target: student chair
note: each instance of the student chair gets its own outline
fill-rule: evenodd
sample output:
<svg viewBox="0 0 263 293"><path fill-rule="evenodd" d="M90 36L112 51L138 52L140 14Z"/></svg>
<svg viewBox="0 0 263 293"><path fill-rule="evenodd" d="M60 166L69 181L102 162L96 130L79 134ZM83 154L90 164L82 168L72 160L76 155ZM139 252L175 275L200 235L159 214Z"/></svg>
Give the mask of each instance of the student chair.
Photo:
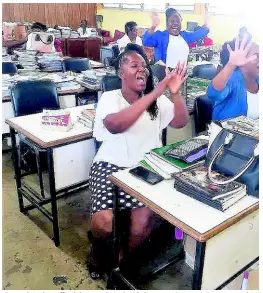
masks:
<svg viewBox="0 0 263 293"><path fill-rule="evenodd" d="M198 134L207 130L207 126L212 120L212 115L214 103L206 95L201 97L196 98L194 106L194 114L195 130L195 134L198 135Z"/></svg>
<svg viewBox="0 0 263 293"><path fill-rule="evenodd" d="M217 73L217 69L215 65L211 64L201 64L203 65L198 65L193 68L192 78L193 77L198 77L200 78L212 80L216 75Z"/></svg>
<svg viewBox="0 0 263 293"><path fill-rule="evenodd" d="M21 81L14 86L11 91L11 99L14 113L15 117L38 113L42 112L43 109L60 109L59 99L57 93L56 86L53 82L49 81ZM41 158L46 161L45 154L45 150L41 148L28 138L20 134L19 136L20 140L18 148L19 162L20 167L27 171L23 176L33 173L36 167L39 179L40 189L42 198L45 198L41 168ZM34 157L35 157L37 166L33 163Z"/></svg>
<svg viewBox="0 0 263 293"><path fill-rule="evenodd" d="M68 58L70 59L65 59L62 64L64 73L66 71L72 71L78 73L91 69L91 64L88 58ZM84 93L80 93L76 95L76 106L81 105L87 104L93 102L97 102L97 92L92 91L88 90L85 90Z"/></svg>
<svg viewBox="0 0 263 293"><path fill-rule="evenodd" d="M89 59L87 58L67 58L69 59L65 59L62 64L63 66L63 71L71 71L79 73L82 71L85 71L91 69L91 65Z"/></svg>
<svg viewBox="0 0 263 293"><path fill-rule="evenodd" d="M16 74L18 71L16 65L12 62L2 62L2 74Z"/></svg>

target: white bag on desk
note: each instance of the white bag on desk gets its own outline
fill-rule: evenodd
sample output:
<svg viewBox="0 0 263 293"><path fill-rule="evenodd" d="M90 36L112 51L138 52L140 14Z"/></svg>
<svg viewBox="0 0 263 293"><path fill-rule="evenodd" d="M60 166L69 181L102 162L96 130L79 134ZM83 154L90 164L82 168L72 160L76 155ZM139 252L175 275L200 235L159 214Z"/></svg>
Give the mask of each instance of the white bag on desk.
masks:
<svg viewBox="0 0 263 293"><path fill-rule="evenodd" d="M55 51L54 48L54 42L55 38L53 34L52 33L44 32L32 32L28 37L27 46L27 50L33 50L42 53L50 53Z"/></svg>

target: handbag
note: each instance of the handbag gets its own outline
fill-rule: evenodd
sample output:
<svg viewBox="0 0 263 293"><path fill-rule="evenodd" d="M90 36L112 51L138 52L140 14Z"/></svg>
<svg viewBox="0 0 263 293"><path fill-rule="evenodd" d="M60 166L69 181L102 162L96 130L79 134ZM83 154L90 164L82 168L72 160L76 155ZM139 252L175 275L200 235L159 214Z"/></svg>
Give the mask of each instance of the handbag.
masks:
<svg viewBox="0 0 263 293"><path fill-rule="evenodd" d="M226 184L235 180L245 184L247 187L247 193L256 197L259 197L259 141L257 138L235 131L223 128L220 124L220 122L212 122L209 127L210 135L208 150L205 163L208 169L208 176L211 181L217 184ZM220 173L228 177L228 179L224 181L217 181L211 174L212 169L213 170Z"/></svg>
<svg viewBox="0 0 263 293"><path fill-rule="evenodd" d="M31 32L32 36L31 39L28 40L29 44L29 46L28 50L33 50L42 53L50 53L54 51L54 42L55 38L54 38L53 34L48 33L44 32Z"/></svg>

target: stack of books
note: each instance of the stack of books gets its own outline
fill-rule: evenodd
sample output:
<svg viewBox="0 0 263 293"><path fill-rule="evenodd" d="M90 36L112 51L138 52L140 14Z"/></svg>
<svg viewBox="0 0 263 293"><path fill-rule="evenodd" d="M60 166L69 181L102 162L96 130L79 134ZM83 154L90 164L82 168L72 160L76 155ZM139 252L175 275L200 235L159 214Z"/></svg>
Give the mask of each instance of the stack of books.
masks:
<svg viewBox="0 0 263 293"><path fill-rule="evenodd" d="M94 109L86 109L82 111L80 116L77 117L77 121L85 126L89 127L89 128L93 129L94 122L96 113L96 110Z"/></svg>
<svg viewBox="0 0 263 293"><path fill-rule="evenodd" d="M54 35L55 39L60 39L61 37L61 31L58 29L50 28L46 31L52 33Z"/></svg>
<svg viewBox="0 0 263 293"><path fill-rule="evenodd" d="M71 34L71 30L73 30L69 27L66 27L58 26L58 28L61 32L61 38L69 38Z"/></svg>
<svg viewBox="0 0 263 293"><path fill-rule="evenodd" d="M149 153L145 154L144 160L140 162L143 166L152 170L164 177L166 179L171 179L173 174L201 165L204 163L204 160L208 143L208 136L200 136L185 141L181 141L170 145L159 148L154 149ZM202 156L200 156L198 160L189 160L190 156L185 156L185 151L189 151L190 154L196 145L194 140L203 141L203 148L205 151ZM196 148L197 152L201 149ZM177 156L180 152L181 156ZM179 152L175 152L176 149Z"/></svg>
<svg viewBox="0 0 263 293"><path fill-rule="evenodd" d="M21 66L25 69L30 71L38 69L39 67L37 63L36 56L37 52L35 51L24 51L14 50L14 52L17 56L18 54L18 61Z"/></svg>
<svg viewBox="0 0 263 293"><path fill-rule="evenodd" d="M226 184L220 185L213 183L209 178L207 174L207 168L204 166L199 166L189 170L178 173L173 174L173 178L175 179L174 186L176 190L189 196L220 211L224 211L236 203L242 198L246 196L246 187L244 184L234 181ZM212 170L212 176L218 181L224 181L228 178Z"/></svg>
<svg viewBox="0 0 263 293"><path fill-rule="evenodd" d="M88 71L83 71L82 74L80 74L76 80L83 86L93 90L100 90L101 86L101 78L98 78L95 71L93 70L86 70Z"/></svg>
<svg viewBox="0 0 263 293"><path fill-rule="evenodd" d="M72 30L70 34L70 38L79 38L80 35L79 34L77 31Z"/></svg>
<svg viewBox="0 0 263 293"><path fill-rule="evenodd" d="M242 115L231 119L229 119L225 120L220 122L221 126L226 129L241 133L242 134L249 135L247 136L257 137L257 136L259 132L259 119L253 119Z"/></svg>
<svg viewBox="0 0 263 293"><path fill-rule="evenodd" d="M42 71L53 72L58 71L62 71L62 59L59 52L54 52L56 53L41 53L37 55L37 60L39 67Z"/></svg>

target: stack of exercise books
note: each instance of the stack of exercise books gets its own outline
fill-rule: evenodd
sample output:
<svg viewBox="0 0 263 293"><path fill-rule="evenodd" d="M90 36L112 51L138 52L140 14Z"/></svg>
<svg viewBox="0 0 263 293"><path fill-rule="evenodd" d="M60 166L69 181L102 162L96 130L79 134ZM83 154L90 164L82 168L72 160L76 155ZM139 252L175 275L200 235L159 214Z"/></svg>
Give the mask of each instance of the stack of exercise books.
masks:
<svg viewBox="0 0 263 293"><path fill-rule="evenodd" d="M58 28L61 32L61 38L69 38L71 34L71 30L73 30L69 27L66 27L58 26Z"/></svg>
<svg viewBox="0 0 263 293"><path fill-rule="evenodd" d="M229 119L225 120L220 122L221 126L226 129L241 133L242 134L249 135L247 136L257 137L257 136L259 132L259 119L253 119L242 115L231 119Z"/></svg>
<svg viewBox="0 0 263 293"><path fill-rule="evenodd" d="M53 34L55 38L56 39L60 39L61 37L61 31L59 29L49 28L48 28L47 32L49 32Z"/></svg>
<svg viewBox="0 0 263 293"><path fill-rule="evenodd" d="M85 70L87 71L83 71L76 79L79 83L85 87L86 87L93 90L100 90L101 86L101 78L97 76L96 72L93 70Z"/></svg>
<svg viewBox="0 0 263 293"><path fill-rule="evenodd" d="M201 165L204 163L209 141L207 136L202 135L197 137L182 141L169 145L159 148L154 149L149 153L145 154L144 160L141 161L141 165L152 169L166 179L171 179L173 174Z"/></svg>
<svg viewBox="0 0 263 293"><path fill-rule="evenodd" d="M94 109L86 109L81 112L81 114L77 117L77 121L85 126L89 127L89 128L93 129L94 122L96 113L96 110Z"/></svg>
<svg viewBox="0 0 263 293"><path fill-rule="evenodd" d="M58 90L61 91L70 91L79 90L81 87L81 85L75 81L75 77L70 75L66 73L59 72L57 73L46 73L46 75L39 79L52 80L56 85Z"/></svg>
<svg viewBox="0 0 263 293"><path fill-rule="evenodd" d="M77 31L71 30L70 37L71 38L79 38L80 35L79 34Z"/></svg>
<svg viewBox="0 0 263 293"><path fill-rule="evenodd" d="M19 57L17 58L19 63L23 68L23 69L30 70L35 70L39 68L38 64L37 63L36 56L37 52L35 51L24 51L14 50L14 53Z"/></svg>
<svg viewBox="0 0 263 293"><path fill-rule="evenodd" d="M220 211L224 211L236 203L247 194L245 185L241 183L234 181L226 184L220 185L213 183L209 178L207 174L209 172L205 166L200 166L178 173L174 173L173 178L175 179L174 186L176 190L189 196ZM228 178L212 170L212 177L218 181L224 181Z"/></svg>
<svg viewBox="0 0 263 293"><path fill-rule="evenodd" d="M39 67L42 71L53 72L58 71L62 71L62 59L59 52L55 52L53 53L39 53L37 56L37 60Z"/></svg>

